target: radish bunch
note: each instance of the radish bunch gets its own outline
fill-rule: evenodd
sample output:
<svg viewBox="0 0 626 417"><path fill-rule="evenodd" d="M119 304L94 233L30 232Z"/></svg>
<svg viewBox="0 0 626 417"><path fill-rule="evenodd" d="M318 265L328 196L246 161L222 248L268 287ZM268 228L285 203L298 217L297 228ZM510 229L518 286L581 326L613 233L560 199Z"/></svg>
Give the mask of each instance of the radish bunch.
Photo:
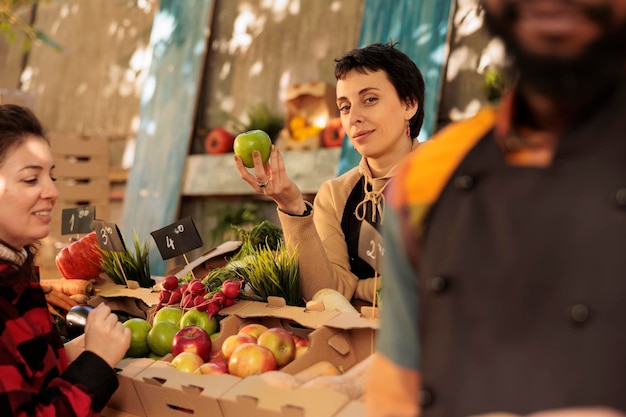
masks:
<svg viewBox="0 0 626 417"><path fill-rule="evenodd" d="M185 309L190 309L194 308L201 311L205 311L211 316L217 313L221 308L231 306L239 296L242 285L242 281L229 279L224 280L218 288L212 291L206 283L201 280L195 278L188 282L181 282L175 275L168 275L162 280L161 285L162 289L159 294L159 299L155 311L157 311L163 306L178 306Z"/></svg>

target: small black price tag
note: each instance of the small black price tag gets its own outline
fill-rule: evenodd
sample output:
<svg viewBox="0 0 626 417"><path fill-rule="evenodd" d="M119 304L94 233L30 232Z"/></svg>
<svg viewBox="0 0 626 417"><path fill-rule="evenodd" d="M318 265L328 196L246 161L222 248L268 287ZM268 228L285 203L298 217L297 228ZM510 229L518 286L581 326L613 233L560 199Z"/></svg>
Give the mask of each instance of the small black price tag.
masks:
<svg viewBox="0 0 626 417"><path fill-rule="evenodd" d="M95 217L95 206L80 206L82 207L70 208L66 208L62 210L62 218L61 233L62 235L75 234L81 234L90 233L92 230L92 222Z"/></svg>
<svg viewBox="0 0 626 417"><path fill-rule="evenodd" d="M114 252L125 252L126 250L121 233L118 227L115 223L110 223L100 220L94 220L92 223L93 229L95 230L101 249Z"/></svg>
<svg viewBox="0 0 626 417"><path fill-rule="evenodd" d="M186 217L161 229L151 232L163 260L169 259L173 257L182 255L196 248L202 247L203 243L201 236L199 234L191 217Z"/></svg>

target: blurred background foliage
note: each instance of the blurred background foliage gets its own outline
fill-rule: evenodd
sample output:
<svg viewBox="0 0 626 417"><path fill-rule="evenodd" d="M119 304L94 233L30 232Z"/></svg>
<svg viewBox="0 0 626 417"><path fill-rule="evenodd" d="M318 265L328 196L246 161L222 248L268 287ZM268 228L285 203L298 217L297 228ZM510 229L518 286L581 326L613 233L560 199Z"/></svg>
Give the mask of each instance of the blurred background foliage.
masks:
<svg viewBox="0 0 626 417"><path fill-rule="evenodd" d="M62 50L62 46L57 42L52 39L45 33L34 25L36 17L37 9L40 4L56 2L57 3L66 3L70 0L0 0L0 32L7 42L14 43L20 40L23 52L28 52L34 43L38 41L47 46L58 50Z"/></svg>

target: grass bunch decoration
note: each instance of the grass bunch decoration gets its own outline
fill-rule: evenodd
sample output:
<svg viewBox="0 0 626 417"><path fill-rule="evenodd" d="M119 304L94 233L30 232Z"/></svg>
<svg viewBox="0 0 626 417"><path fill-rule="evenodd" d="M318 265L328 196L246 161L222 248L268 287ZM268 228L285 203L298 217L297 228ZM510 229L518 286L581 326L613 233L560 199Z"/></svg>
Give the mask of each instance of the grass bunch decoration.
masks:
<svg viewBox="0 0 626 417"><path fill-rule="evenodd" d="M248 230L240 226L233 226L242 242L240 250L233 256L232 260L240 260L252 254L260 248L271 250L277 250L280 244L284 242L284 237L282 229L277 225L268 220L264 220Z"/></svg>
<svg viewBox="0 0 626 417"><path fill-rule="evenodd" d="M132 252L127 249L123 252L108 251L101 248L102 256L101 266L104 272L117 284L126 285L126 280L130 280L137 281L140 287L145 288L151 288L155 283L150 274L149 259L149 247L148 240L145 238L143 243L139 241L137 233L135 231L133 242L134 249Z"/></svg>
<svg viewBox="0 0 626 417"><path fill-rule="evenodd" d="M247 257L233 263L236 272L242 276L251 292L257 296L262 301L267 301L268 296L278 296L284 298L288 305L300 306L304 304L300 292L299 264L296 254L287 250L284 241L279 241L276 249L270 249L266 247L251 247Z"/></svg>

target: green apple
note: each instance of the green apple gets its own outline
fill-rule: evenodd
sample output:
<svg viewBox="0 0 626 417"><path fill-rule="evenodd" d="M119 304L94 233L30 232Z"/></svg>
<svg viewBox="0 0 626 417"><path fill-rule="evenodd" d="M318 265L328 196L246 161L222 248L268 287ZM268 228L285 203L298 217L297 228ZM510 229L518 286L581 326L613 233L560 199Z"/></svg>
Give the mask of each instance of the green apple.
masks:
<svg viewBox="0 0 626 417"><path fill-rule="evenodd" d="M163 356L172 352L172 345L174 337L179 330L178 325L168 321L162 321L154 324L147 335L147 343L152 353L153 353L159 356Z"/></svg>
<svg viewBox="0 0 626 417"><path fill-rule="evenodd" d="M150 349L147 343L147 336L152 327L145 319L139 318L132 318L127 320L122 324L131 331L131 342L125 356L134 358L145 357L150 354Z"/></svg>
<svg viewBox="0 0 626 417"><path fill-rule="evenodd" d="M180 329L190 326L196 326L201 328L211 335L217 332L219 328L219 323L216 316L209 317L208 313L206 311L202 311L195 309L190 309L183 314L180 320Z"/></svg>
<svg viewBox="0 0 626 417"><path fill-rule="evenodd" d="M153 325L157 323L165 321L170 322L174 324L178 327L183 314L183 310L181 308L172 306L165 306L158 310L154 317L153 321Z"/></svg>
<svg viewBox="0 0 626 417"><path fill-rule="evenodd" d="M256 129L242 133L236 136L233 147L234 153L241 158L245 167L250 168L254 166L252 153L255 149L260 152L263 164L265 164L269 159L272 143L270 138L265 131Z"/></svg>

